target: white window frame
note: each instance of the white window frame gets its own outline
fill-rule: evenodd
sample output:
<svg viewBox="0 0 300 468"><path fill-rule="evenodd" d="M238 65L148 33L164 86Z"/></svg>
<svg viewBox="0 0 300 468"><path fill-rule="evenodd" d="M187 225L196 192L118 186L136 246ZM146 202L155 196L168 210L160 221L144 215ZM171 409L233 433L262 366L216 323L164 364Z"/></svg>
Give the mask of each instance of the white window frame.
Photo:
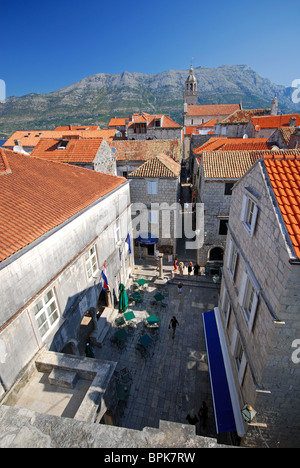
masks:
<svg viewBox="0 0 300 468"><path fill-rule="evenodd" d="M84 257L87 276L89 281L93 279L93 275L97 274L99 271L99 267L96 248L96 244L94 244L85 252Z"/></svg>
<svg viewBox="0 0 300 468"><path fill-rule="evenodd" d="M252 331L253 325L257 310L259 297L258 292L258 287L255 280L253 279L247 271L243 271L238 301L242 309L244 317L248 326L249 334Z"/></svg>
<svg viewBox="0 0 300 468"><path fill-rule="evenodd" d="M115 224L115 239L116 243L120 242L121 240L121 229L120 220L121 219L117 218Z"/></svg>
<svg viewBox="0 0 300 468"><path fill-rule="evenodd" d="M253 199L249 197L245 195L244 194L242 204L241 219L246 230L250 235L252 237L253 237L256 225L257 218L258 212L258 206Z"/></svg>
<svg viewBox="0 0 300 468"><path fill-rule="evenodd" d="M246 357L240 336L236 327L234 327L231 344L231 353L234 359L238 376L238 380L240 385L242 385L244 379L247 363Z"/></svg>
<svg viewBox="0 0 300 468"><path fill-rule="evenodd" d="M56 325L60 318L60 313L56 297L54 288L50 288L49 290L42 295L40 297L35 303L32 310L41 338L44 339L46 338ZM47 328L44 332L42 331L45 326ZM57 317L53 320L53 319L57 313Z"/></svg>
<svg viewBox="0 0 300 468"><path fill-rule="evenodd" d="M149 223L152 224L158 224L159 222L159 210L150 210L149 213Z"/></svg>
<svg viewBox="0 0 300 468"><path fill-rule="evenodd" d="M158 183L157 181L153 181L147 180L147 194L150 195L156 195L157 193L157 187Z"/></svg>
<svg viewBox="0 0 300 468"><path fill-rule="evenodd" d="M232 307L228 293L226 289L226 287L224 287L222 301L221 306L225 321L225 325L227 329L229 321Z"/></svg>
<svg viewBox="0 0 300 468"><path fill-rule="evenodd" d="M238 251L236 246L232 239L230 239L229 246L227 261L227 268L232 281L234 281L237 265L238 255Z"/></svg>

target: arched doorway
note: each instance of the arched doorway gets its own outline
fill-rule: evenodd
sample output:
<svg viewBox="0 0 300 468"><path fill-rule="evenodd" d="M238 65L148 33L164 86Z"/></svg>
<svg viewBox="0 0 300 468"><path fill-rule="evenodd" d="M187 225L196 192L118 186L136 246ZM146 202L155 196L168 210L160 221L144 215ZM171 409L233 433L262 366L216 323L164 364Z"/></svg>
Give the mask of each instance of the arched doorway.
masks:
<svg viewBox="0 0 300 468"><path fill-rule="evenodd" d="M211 249L208 256L208 261L213 262L223 262L224 253L224 249L221 247L215 247Z"/></svg>

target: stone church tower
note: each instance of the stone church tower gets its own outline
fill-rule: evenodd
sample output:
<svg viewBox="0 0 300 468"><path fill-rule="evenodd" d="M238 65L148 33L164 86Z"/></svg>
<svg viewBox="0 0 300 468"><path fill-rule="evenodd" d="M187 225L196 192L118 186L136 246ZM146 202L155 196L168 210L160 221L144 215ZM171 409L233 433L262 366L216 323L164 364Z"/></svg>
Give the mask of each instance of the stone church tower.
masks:
<svg viewBox="0 0 300 468"><path fill-rule="evenodd" d="M192 64L191 67L189 71L189 75L185 82L185 88L183 96L184 100L184 106L189 105L197 105L198 100L197 81L197 80L194 74L194 70Z"/></svg>

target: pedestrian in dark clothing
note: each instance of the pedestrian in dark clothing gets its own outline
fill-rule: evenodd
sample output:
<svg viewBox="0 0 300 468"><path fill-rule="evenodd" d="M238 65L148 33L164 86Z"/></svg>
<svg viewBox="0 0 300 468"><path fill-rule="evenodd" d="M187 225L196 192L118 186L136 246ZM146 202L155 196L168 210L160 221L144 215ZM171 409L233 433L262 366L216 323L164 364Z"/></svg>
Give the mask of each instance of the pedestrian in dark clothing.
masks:
<svg viewBox="0 0 300 468"><path fill-rule="evenodd" d="M175 316L173 316L171 320L169 326L169 330L171 326L172 328L172 338L174 338L175 334L176 326L178 325L179 327L179 324Z"/></svg>
<svg viewBox="0 0 300 468"><path fill-rule="evenodd" d="M198 423L198 419L196 415L195 415L193 410L187 415L186 420L190 423L188 424L195 425Z"/></svg>
<svg viewBox="0 0 300 468"><path fill-rule="evenodd" d="M195 264L194 267L194 275L197 276L198 276L200 267L198 264Z"/></svg>
<svg viewBox="0 0 300 468"><path fill-rule="evenodd" d="M181 282L179 283L178 284L178 294L181 294L182 292L182 288L183 284Z"/></svg>
<svg viewBox="0 0 300 468"><path fill-rule="evenodd" d="M202 405L199 410L198 413L203 429L207 428L206 427L208 415L208 408L204 400L202 404Z"/></svg>

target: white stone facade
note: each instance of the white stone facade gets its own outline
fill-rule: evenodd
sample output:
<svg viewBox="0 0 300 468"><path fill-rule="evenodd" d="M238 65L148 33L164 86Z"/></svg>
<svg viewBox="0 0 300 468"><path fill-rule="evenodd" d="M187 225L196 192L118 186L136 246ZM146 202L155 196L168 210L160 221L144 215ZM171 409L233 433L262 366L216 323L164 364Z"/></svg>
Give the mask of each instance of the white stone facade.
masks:
<svg viewBox="0 0 300 468"><path fill-rule="evenodd" d="M1 299L0 322L0 394L11 387L21 371L42 347L59 352L70 342L76 345L80 323L87 310L93 307L97 309L98 299L102 290L103 283L101 272L105 261L108 281L111 291L111 300L118 299L118 287L121 282L126 283L134 263L133 252L129 254L126 238L129 233L132 242L129 183L125 183L81 212L46 235L42 239L20 253L13 256L9 262L2 262L0 269L0 293ZM48 318L49 330L44 334L39 322L36 306L49 298L49 307L56 308L58 316L54 315L53 322Z"/></svg>

